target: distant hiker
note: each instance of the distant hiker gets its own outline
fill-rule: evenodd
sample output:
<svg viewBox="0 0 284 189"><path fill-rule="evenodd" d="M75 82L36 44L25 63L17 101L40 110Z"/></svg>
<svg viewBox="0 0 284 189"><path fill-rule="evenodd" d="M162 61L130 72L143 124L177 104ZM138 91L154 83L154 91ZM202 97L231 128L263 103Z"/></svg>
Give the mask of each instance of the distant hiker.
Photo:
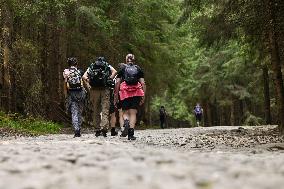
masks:
<svg viewBox="0 0 284 189"><path fill-rule="evenodd" d="M203 110L198 102L194 109L194 112L197 123L198 128L202 119L203 111Z"/></svg>
<svg viewBox="0 0 284 189"><path fill-rule="evenodd" d="M128 140L136 140L136 137L134 135L134 129L136 121L136 116L138 107L144 103L144 98L146 90L146 87L144 79L144 74L142 70L139 66L134 64L135 58L133 54L128 54L126 57L126 66L118 72L116 85L115 90L115 103L117 103L118 97L119 92L119 97L121 101L121 104L123 112L124 125L124 129L120 137L126 137L128 134Z"/></svg>
<svg viewBox="0 0 284 189"><path fill-rule="evenodd" d="M113 79L117 73L115 69L110 65L109 65L104 57L98 57L95 62L90 65L87 70L83 75L83 79L88 83L90 91L90 100L92 104L93 113L92 116L96 131L95 136L97 137L101 135L107 138L107 133L109 125L109 117L110 97L110 93L109 86L113 84ZM103 115L100 117L100 113Z"/></svg>
<svg viewBox="0 0 284 189"><path fill-rule="evenodd" d="M160 124L160 125L162 129L166 128L164 127L166 119L166 114L167 116L166 111L164 106L161 106L159 110Z"/></svg>
<svg viewBox="0 0 284 189"><path fill-rule="evenodd" d="M74 137L79 137L81 136L82 114L86 93L84 88L83 85L82 77L83 73L77 68L78 64L78 62L76 58L72 57L73 58L68 58L67 62L69 66L69 68L65 69L63 73L64 81L64 94L67 102L66 103L66 109L70 112L71 112L72 119L72 123L74 130L75 134Z"/></svg>

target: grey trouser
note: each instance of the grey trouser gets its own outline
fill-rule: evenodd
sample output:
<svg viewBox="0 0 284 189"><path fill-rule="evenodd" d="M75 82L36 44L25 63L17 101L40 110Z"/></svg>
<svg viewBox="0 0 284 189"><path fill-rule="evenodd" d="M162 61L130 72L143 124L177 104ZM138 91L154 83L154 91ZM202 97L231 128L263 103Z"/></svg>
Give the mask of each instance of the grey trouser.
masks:
<svg viewBox="0 0 284 189"><path fill-rule="evenodd" d="M80 91L70 91L68 92L67 103L67 107L71 114L72 120L72 125L74 129L74 130L78 130L81 128L82 122L82 115L84 103L84 100L86 95L84 90Z"/></svg>
<svg viewBox="0 0 284 189"><path fill-rule="evenodd" d="M71 108L70 106L71 110L72 120L72 124L75 130L80 130L82 123L82 108L80 107L80 103L76 102L71 102Z"/></svg>
<svg viewBox="0 0 284 189"><path fill-rule="evenodd" d="M96 130L100 130L102 129L107 130L109 126L109 117L110 97L110 90L106 88L107 89L91 89L90 92L90 100L92 104L93 114L92 113L93 123L94 125ZM103 113L102 114L102 115L99 114Z"/></svg>

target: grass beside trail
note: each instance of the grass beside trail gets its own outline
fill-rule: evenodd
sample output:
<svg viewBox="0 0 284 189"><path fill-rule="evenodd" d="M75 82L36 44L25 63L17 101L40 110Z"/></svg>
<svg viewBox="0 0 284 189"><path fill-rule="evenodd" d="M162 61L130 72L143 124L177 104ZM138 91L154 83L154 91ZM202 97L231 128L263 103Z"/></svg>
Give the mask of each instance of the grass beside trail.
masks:
<svg viewBox="0 0 284 189"><path fill-rule="evenodd" d="M62 126L58 124L48 121L43 120L38 118L34 118L28 117L30 118L25 118L22 116L18 114L6 114L2 112L0 112L0 127L4 128L8 128L24 133L35 135L51 134L55 134L59 133Z"/></svg>

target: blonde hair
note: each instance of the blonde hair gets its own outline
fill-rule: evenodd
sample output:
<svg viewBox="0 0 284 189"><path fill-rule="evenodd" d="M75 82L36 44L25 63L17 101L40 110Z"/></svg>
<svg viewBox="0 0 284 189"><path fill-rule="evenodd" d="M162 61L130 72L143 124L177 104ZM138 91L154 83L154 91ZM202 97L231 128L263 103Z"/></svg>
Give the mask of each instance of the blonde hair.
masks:
<svg viewBox="0 0 284 189"><path fill-rule="evenodd" d="M134 62L135 58L136 57L132 54L127 54L126 59L126 63L130 62Z"/></svg>

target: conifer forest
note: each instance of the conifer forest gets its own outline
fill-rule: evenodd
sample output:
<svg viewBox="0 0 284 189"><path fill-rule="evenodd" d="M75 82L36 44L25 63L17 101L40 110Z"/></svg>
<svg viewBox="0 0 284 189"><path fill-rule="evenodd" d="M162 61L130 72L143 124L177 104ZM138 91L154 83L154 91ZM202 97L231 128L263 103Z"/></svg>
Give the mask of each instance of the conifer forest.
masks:
<svg viewBox="0 0 284 189"><path fill-rule="evenodd" d="M64 108L63 81L62 71L67 67L67 57L78 57L79 67L85 71L95 57L104 56L111 65L117 69L119 63L124 62L126 54L131 53L135 54L137 64L144 70L147 92L145 103L141 110L141 120L148 125L153 124L158 110L161 105L165 106L169 116L173 119L179 121L185 121L192 126L194 122L193 109L198 101L204 109L204 126L231 125L277 125L284 132L284 7L284 0L278 0L138 0L1 0L0 7L0 26L1 30L0 45L0 106L2 112L17 113L26 116L40 117L52 121L63 122L67 120Z"/></svg>

